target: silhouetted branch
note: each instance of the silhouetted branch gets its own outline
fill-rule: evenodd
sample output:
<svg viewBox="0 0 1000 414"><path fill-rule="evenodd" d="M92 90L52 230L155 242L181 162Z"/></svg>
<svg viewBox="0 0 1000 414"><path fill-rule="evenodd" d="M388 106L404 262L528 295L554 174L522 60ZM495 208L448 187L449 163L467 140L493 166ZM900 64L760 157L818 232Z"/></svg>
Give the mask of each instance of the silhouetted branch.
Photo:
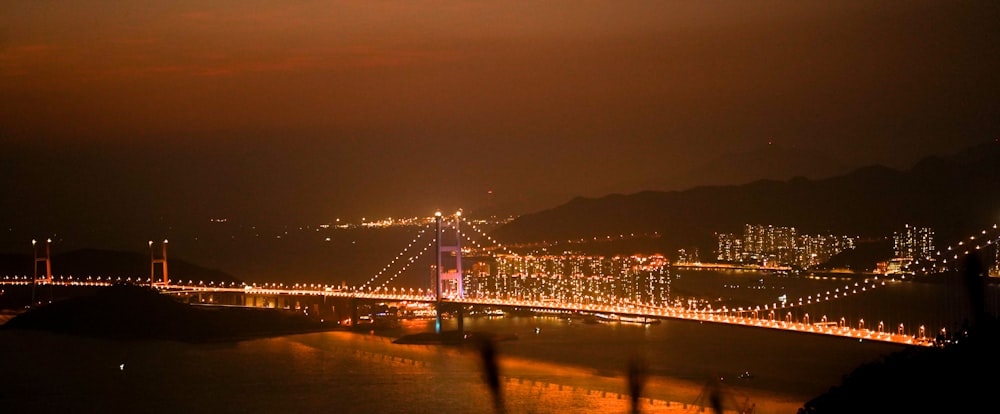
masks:
<svg viewBox="0 0 1000 414"><path fill-rule="evenodd" d="M501 414L505 412L504 408L503 397L501 390L500 378L495 346L492 340L485 338L480 343L480 353L483 366L483 370L484 380L489 388L493 397L496 413Z"/></svg>
<svg viewBox="0 0 1000 414"><path fill-rule="evenodd" d="M639 401L647 379L647 374L645 362L641 357L634 357L629 361L627 377L628 383L628 391L630 396L631 408L632 413L637 414L640 412L639 405Z"/></svg>

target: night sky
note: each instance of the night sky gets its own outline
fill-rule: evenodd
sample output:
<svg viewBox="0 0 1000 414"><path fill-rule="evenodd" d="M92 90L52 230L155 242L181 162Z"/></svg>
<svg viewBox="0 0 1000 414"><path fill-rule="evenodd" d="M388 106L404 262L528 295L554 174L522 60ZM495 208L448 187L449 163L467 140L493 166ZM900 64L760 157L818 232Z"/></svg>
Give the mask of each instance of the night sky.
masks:
<svg viewBox="0 0 1000 414"><path fill-rule="evenodd" d="M731 160L762 151L802 163L793 174L816 177L874 163L905 169L926 155L949 154L1000 135L1000 3L993 1L416 1L44 1L7 1L0 5L0 179L4 188L3 215L9 231L56 231L68 220L95 227L136 226L145 220L178 223L221 218L296 224L368 217L431 215L436 210L496 208L519 214L555 206L572 198L755 180L761 172Z"/></svg>

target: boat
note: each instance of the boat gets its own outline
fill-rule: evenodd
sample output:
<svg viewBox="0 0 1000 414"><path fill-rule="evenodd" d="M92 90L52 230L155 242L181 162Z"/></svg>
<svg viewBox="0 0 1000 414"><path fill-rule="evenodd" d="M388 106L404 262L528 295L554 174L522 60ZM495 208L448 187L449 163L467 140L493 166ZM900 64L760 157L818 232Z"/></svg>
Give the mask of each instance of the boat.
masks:
<svg viewBox="0 0 1000 414"><path fill-rule="evenodd" d="M660 319L641 316L634 316L611 314L594 314L598 322L608 322L631 323L647 325L662 323Z"/></svg>
<svg viewBox="0 0 1000 414"><path fill-rule="evenodd" d="M634 323L646 325L650 325L662 323L660 319L645 317L619 316L619 321L621 322L630 323Z"/></svg>

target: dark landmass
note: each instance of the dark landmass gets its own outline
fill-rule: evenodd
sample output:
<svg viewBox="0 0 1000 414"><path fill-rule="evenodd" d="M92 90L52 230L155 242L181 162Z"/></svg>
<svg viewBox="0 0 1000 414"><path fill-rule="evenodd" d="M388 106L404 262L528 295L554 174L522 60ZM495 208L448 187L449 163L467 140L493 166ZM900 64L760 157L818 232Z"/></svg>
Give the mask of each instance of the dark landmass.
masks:
<svg viewBox="0 0 1000 414"><path fill-rule="evenodd" d="M955 332L944 332L935 337L936 347L914 347L886 356L882 360L860 366L844 378L841 384L833 387L828 392L809 401L799 410L799 414L849 413L937 413L994 412L998 404L994 394L1000 385L1000 353L1000 322L987 306L985 286L987 279L981 260L975 254L966 256L961 273L953 282L960 283L970 296L971 315L965 326Z"/></svg>
<svg viewBox="0 0 1000 414"><path fill-rule="evenodd" d="M616 194L598 198L578 198L555 208L523 216L493 231L492 235L506 244L545 241L553 242L610 235L658 233L660 237L651 239L634 253L671 253L680 248L698 247L704 252L715 251L715 233L741 233L745 224L767 224L796 227L800 234L827 234L872 237L887 237L907 224L934 228L941 246L995 224L1000 201L1000 142L987 142L951 157L930 157L918 163L907 172L880 166L865 167L845 175L816 180L797 178L786 181L762 180L742 185L698 187L683 191L660 192L648 191L628 195Z"/></svg>
<svg viewBox="0 0 1000 414"><path fill-rule="evenodd" d="M80 296L54 302L19 314L0 327L0 329L19 329L40 330L64 334L124 340L152 339L197 342L238 341L244 339L337 329L337 325L313 320L300 313L276 309L231 307L197 307L179 302L150 288L131 285L116 285L102 288L92 295Z"/></svg>
<svg viewBox="0 0 1000 414"><path fill-rule="evenodd" d="M149 253L144 253L95 249L81 249L59 254L53 254L51 259L53 275L70 276L77 278L95 277L132 278L148 278L151 270L151 258ZM202 267L177 258L169 258L168 273L172 280L236 283L241 283L239 279L222 271ZM9 276L33 276L34 257L30 254L0 253L0 275Z"/></svg>
<svg viewBox="0 0 1000 414"><path fill-rule="evenodd" d="M799 414L844 413L942 413L992 412L998 408L995 393L1000 385L1000 356L996 353L1000 346L1000 324L993 320L970 330L955 343L941 348L911 348L889 355L879 361L863 365L844 378L842 384L831 388L828 392L809 401L799 410Z"/></svg>
<svg viewBox="0 0 1000 414"><path fill-rule="evenodd" d="M825 263L814 270L846 269L858 272L869 272L875 270L877 262L887 261L894 257L893 242L889 237L882 239L857 242L855 249L846 250L834 256Z"/></svg>

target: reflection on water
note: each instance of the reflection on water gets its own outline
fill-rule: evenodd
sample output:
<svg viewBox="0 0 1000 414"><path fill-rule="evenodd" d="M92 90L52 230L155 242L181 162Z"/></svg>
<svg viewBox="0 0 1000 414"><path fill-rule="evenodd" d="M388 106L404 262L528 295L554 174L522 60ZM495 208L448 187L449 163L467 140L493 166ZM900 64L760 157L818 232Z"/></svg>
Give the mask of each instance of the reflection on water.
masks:
<svg viewBox="0 0 1000 414"><path fill-rule="evenodd" d="M441 346L392 344L391 337L430 329L432 321L410 321L396 330L376 334L337 332L306 334L228 344L188 344L169 342L123 342L96 340L30 332L0 331L0 351L5 357L0 402L10 412L290 412L401 413L426 412L456 413L493 412L492 404L475 351ZM587 324L549 317L467 318L466 329L517 334L519 339L498 344L501 385L508 413L628 412L624 371L630 357L641 355L649 364L650 381L643 398L644 412L681 412L703 398L704 386L711 378L722 377L732 404L753 400L759 413L792 412L807 399L826 390L857 365L900 348L894 346L835 338L668 320L659 325ZM744 370L755 373L753 379L739 379Z"/></svg>

